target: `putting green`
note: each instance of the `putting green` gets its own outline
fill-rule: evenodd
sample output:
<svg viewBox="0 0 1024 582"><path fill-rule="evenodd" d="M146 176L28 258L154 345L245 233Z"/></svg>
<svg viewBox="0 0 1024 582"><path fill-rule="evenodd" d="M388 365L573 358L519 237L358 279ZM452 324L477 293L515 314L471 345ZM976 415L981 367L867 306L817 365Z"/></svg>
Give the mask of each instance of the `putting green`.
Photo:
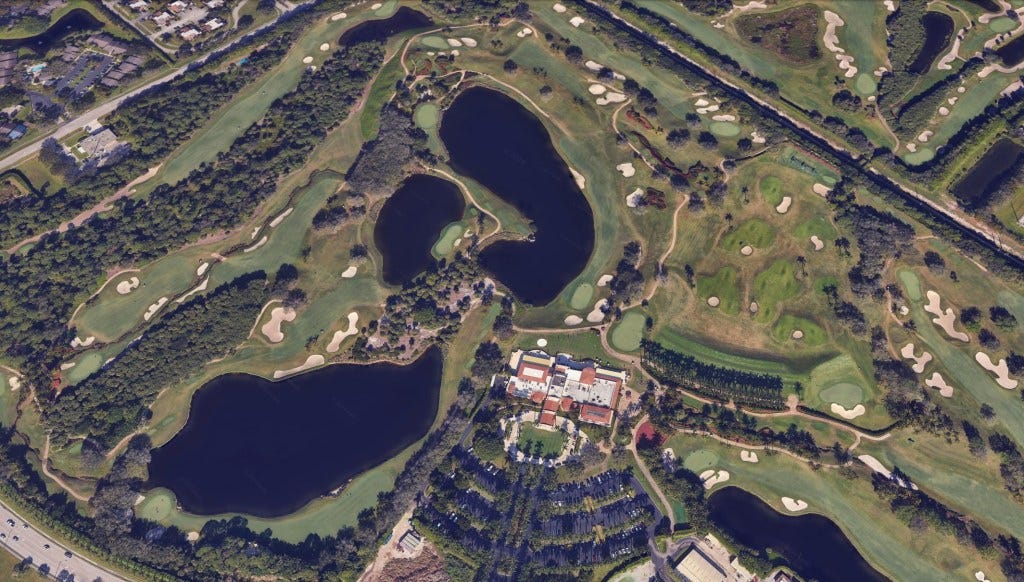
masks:
<svg viewBox="0 0 1024 582"><path fill-rule="evenodd" d="M79 359L74 367L64 372L62 375L69 385L78 383L100 368L103 362L103 355L98 351L90 351Z"/></svg>
<svg viewBox="0 0 1024 582"><path fill-rule="evenodd" d="M439 50L446 50L450 47L444 38L437 36L431 35L420 38L420 41L424 46Z"/></svg>
<svg viewBox="0 0 1024 582"><path fill-rule="evenodd" d="M734 122L722 121L715 121L710 124L709 128L712 133L724 137L734 137L740 133L740 126Z"/></svg>
<svg viewBox="0 0 1024 582"><path fill-rule="evenodd" d="M921 148L915 152L907 154L903 156L904 161L912 165L916 165L924 163L933 159L935 155L935 151L930 148Z"/></svg>
<svg viewBox="0 0 1024 582"><path fill-rule="evenodd" d="M146 494L146 498L138 505L135 511L137 517L154 521L158 521L167 518L175 506L175 499L172 493L164 489L156 489Z"/></svg>
<svg viewBox="0 0 1024 582"><path fill-rule="evenodd" d="M721 245L724 250L731 251L738 251L742 246L749 245L755 248L763 249L768 247L773 243L775 234L774 228L767 222L759 219L752 219L740 225L734 230L723 237Z"/></svg>
<svg viewBox="0 0 1024 582"><path fill-rule="evenodd" d="M397 0L389 0L383 3L374 13L374 15L381 18L385 18L390 16L396 11L397 7Z"/></svg>
<svg viewBox="0 0 1024 582"><path fill-rule="evenodd" d="M1008 17L1000 17L989 21L988 25L991 30L996 33L1004 33L1013 30L1017 25L1016 21Z"/></svg>
<svg viewBox="0 0 1024 582"><path fill-rule="evenodd" d="M571 308L575 310L581 310L590 307L590 303L594 292L594 287L589 283L582 283L577 286L572 295L569 302Z"/></svg>
<svg viewBox="0 0 1024 582"><path fill-rule="evenodd" d="M638 311L630 311L625 313L622 318L611 331L610 341L617 349L628 352L634 351L638 349L640 345L646 321L646 317Z"/></svg>
<svg viewBox="0 0 1024 582"><path fill-rule="evenodd" d="M460 222L456 222L446 227L442 232L442 234L432 249L432 254L439 259L445 257L451 253L457 240L462 236L465 229L464 225Z"/></svg>
<svg viewBox="0 0 1024 582"><path fill-rule="evenodd" d="M855 84L855 90L862 95L868 96L875 93L877 89L877 83L872 76L866 73L861 73L857 78Z"/></svg>
<svg viewBox="0 0 1024 582"><path fill-rule="evenodd" d="M827 341L827 336L823 329L815 323L810 320L787 314L781 316L773 329L773 336L778 342L792 341L801 343L802 345L813 346L821 345ZM803 337L798 339L793 337L794 330L803 332Z"/></svg>
<svg viewBox="0 0 1024 582"><path fill-rule="evenodd" d="M762 178L759 184L759 190L769 204L773 206L777 206L781 203L783 198L782 189L782 180L773 174Z"/></svg>
<svg viewBox="0 0 1024 582"><path fill-rule="evenodd" d="M698 449L687 455L684 461L684 467L694 473L699 474L704 471L712 468L716 466L719 460L718 455L711 451L706 449Z"/></svg>
<svg viewBox="0 0 1024 582"><path fill-rule="evenodd" d="M819 393L819 397L823 402L830 403L836 403L848 409L862 403L863 397L863 389L858 385L847 382L840 382L829 387L823 390Z"/></svg>
<svg viewBox="0 0 1024 582"><path fill-rule="evenodd" d="M436 127L439 115L439 107L434 103L429 102L419 105L416 109L414 115L415 124L422 129L427 130Z"/></svg>
<svg viewBox="0 0 1024 582"><path fill-rule="evenodd" d="M911 271L905 269L898 272L898 276L906 289L908 298L914 301L920 301L922 298L920 283L916 275Z"/></svg>

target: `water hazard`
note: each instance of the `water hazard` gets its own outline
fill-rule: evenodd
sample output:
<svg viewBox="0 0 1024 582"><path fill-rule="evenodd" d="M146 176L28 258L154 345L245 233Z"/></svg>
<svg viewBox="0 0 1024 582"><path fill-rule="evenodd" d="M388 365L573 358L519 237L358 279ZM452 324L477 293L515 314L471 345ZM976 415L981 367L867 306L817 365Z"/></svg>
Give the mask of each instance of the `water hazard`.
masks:
<svg viewBox="0 0 1024 582"><path fill-rule="evenodd" d="M948 46L953 33L954 23L951 17L939 12L927 12L921 17L921 22L925 30L925 42L912 64L907 68L911 73L922 74L928 71L936 57Z"/></svg>
<svg viewBox="0 0 1024 582"><path fill-rule="evenodd" d="M383 42L393 35L404 31L431 26L433 22L430 18L422 13L402 5L391 17L384 19L370 20L355 26L345 32L339 39L338 44L342 46L352 45L364 42L373 41Z"/></svg>

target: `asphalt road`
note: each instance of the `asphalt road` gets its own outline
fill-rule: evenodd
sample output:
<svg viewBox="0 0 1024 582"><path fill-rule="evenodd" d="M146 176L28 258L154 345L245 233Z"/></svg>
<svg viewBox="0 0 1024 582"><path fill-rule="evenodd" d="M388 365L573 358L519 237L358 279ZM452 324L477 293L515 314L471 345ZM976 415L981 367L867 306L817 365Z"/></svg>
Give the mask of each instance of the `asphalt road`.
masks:
<svg viewBox="0 0 1024 582"><path fill-rule="evenodd" d="M99 580L106 582L128 582L128 580L72 552L70 558L66 557L69 548L61 545L31 525L11 510L7 505L0 503L0 544L8 551L21 559L32 557L33 567L48 566L50 575L62 580L73 580L79 582L93 582ZM0 572L0 577L6 576L8 572ZM15 522L12 527L9 520Z"/></svg>

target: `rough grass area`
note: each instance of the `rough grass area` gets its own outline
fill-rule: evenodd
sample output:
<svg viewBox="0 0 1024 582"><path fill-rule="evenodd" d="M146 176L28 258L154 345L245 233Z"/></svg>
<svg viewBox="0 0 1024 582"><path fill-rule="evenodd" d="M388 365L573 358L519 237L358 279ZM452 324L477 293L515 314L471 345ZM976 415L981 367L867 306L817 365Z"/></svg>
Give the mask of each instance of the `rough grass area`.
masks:
<svg viewBox="0 0 1024 582"><path fill-rule="evenodd" d="M773 175L768 175L763 177L759 183L759 190L767 203L774 207L779 205L782 202L783 196L782 190L783 186L782 180L778 177Z"/></svg>
<svg viewBox="0 0 1024 582"><path fill-rule="evenodd" d="M697 279L697 287L698 295L706 301L709 297L717 297L721 303L717 308L726 313L734 314L739 311L740 292L737 280L737 271L732 267L724 267L712 276L702 276ZM713 307L705 306L710 309Z"/></svg>
<svg viewBox="0 0 1024 582"><path fill-rule="evenodd" d="M773 320L777 311L777 304L795 296L800 292L801 286L795 275L795 268L793 262L785 259L779 259L772 263L768 268L757 275L754 280L754 300L758 302L759 309L755 319L761 322L768 322Z"/></svg>
<svg viewBox="0 0 1024 582"><path fill-rule="evenodd" d="M826 332L817 324L807 319L788 314L783 314L772 330L773 337L779 342L791 341L808 346L817 346L825 344L828 340ZM794 338L793 334L798 331L804 335L800 338Z"/></svg>
<svg viewBox="0 0 1024 582"><path fill-rule="evenodd" d="M721 247L727 251L739 251L743 246L748 245L760 249L768 248L774 242L775 230L768 222L760 219L751 219L723 237L721 241Z"/></svg>
<svg viewBox="0 0 1024 582"><path fill-rule="evenodd" d="M741 15L735 21L736 29L743 39L777 55L791 63L802 64L814 62L822 56L818 43L818 34L819 8L811 3L785 10Z"/></svg>

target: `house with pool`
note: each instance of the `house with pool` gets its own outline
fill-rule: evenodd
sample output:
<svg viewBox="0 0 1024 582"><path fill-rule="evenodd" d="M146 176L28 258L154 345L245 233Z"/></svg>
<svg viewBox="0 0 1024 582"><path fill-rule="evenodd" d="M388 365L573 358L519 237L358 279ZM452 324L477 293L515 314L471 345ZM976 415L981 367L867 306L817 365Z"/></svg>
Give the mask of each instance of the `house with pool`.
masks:
<svg viewBox="0 0 1024 582"><path fill-rule="evenodd" d="M511 374L505 381L505 391L511 397L531 400L540 407L538 425L553 427L559 414L578 412L578 421L603 426L611 426L620 391L627 381L627 372L602 366L592 360L577 360L570 354L561 353L553 356L541 350L515 350L512 354L509 363Z"/></svg>

